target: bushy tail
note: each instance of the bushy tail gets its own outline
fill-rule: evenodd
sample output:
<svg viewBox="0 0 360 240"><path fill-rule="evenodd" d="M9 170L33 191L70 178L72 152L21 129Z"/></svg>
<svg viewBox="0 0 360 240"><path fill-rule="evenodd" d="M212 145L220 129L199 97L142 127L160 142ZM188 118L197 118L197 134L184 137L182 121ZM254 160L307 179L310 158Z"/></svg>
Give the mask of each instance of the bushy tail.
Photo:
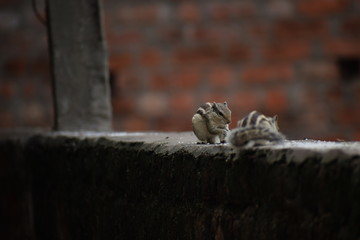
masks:
<svg viewBox="0 0 360 240"><path fill-rule="evenodd" d="M228 136L227 142L236 147L249 147L258 146L271 145L282 141L286 139L284 135L278 132L276 132L268 128L257 126L252 126L248 127L242 127L232 130Z"/></svg>

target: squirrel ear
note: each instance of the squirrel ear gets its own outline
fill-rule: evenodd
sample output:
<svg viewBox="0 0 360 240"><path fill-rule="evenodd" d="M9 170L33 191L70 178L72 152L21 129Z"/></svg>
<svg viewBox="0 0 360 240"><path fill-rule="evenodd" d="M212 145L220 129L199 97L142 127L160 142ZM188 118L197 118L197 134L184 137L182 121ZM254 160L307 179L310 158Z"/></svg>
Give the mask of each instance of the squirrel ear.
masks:
<svg viewBox="0 0 360 240"><path fill-rule="evenodd" d="M276 114L274 117L273 115L273 120L276 121L278 120L278 116Z"/></svg>
<svg viewBox="0 0 360 240"><path fill-rule="evenodd" d="M213 102L212 106L214 109L218 109L216 108L218 107L216 102Z"/></svg>
<svg viewBox="0 0 360 240"><path fill-rule="evenodd" d="M227 105L227 103L226 101L223 103L226 107Z"/></svg>

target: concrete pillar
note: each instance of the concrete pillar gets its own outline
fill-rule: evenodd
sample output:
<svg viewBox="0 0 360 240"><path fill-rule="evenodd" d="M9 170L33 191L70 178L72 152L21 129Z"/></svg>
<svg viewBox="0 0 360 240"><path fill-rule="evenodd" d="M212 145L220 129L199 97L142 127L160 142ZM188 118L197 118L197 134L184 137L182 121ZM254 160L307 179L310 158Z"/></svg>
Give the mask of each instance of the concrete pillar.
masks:
<svg viewBox="0 0 360 240"><path fill-rule="evenodd" d="M108 67L106 46L102 27L101 10L101 6L99 0L49 0L47 3L47 20L50 54L52 70L55 116L55 130L68 131L88 130L89 131L106 131L111 130L111 122L112 114L110 100L110 92L108 74Z"/></svg>

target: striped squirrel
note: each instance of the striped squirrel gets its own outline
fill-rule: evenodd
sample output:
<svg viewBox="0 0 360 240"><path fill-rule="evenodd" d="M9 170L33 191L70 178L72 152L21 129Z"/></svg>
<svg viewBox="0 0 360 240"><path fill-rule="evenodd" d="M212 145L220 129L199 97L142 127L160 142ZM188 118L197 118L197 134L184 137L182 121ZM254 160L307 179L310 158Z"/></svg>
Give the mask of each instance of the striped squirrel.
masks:
<svg viewBox="0 0 360 240"><path fill-rule="evenodd" d="M208 143L212 144L217 143L224 143L229 130L228 124L231 122L231 111L228 107L227 102L221 103L211 103L207 102L199 107L197 111L192 118L192 125L193 131L196 136L200 141L200 143Z"/></svg>
<svg viewBox="0 0 360 240"><path fill-rule="evenodd" d="M236 147L248 147L270 145L285 140L285 136L279 132L277 121L277 116L272 117L268 117L256 111L252 111L252 112L242 119L237 123L237 128L231 131L228 137L227 141L232 145Z"/></svg>

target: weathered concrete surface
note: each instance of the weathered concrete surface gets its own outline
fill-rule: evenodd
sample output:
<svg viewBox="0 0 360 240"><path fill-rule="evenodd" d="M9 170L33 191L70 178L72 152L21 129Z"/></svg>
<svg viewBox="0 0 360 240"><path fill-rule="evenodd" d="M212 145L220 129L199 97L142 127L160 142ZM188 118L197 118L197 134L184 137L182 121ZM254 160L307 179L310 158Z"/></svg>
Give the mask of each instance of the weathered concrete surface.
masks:
<svg viewBox="0 0 360 240"><path fill-rule="evenodd" d="M0 154L5 157L1 162L5 169L13 165L14 174L1 173L5 183L17 178L18 185L8 185L8 192L17 189L19 193L12 198L28 196L26 203L19 203L24 210L19 213L25 220L20 221L15 218L14 222L21 222L29 238L44 239L360 239L360 143L328 143L312 141L291 141L277 146L237 151L226 145L198 145L194 136L190 133L113 133L109 134L64 132L10 137L3 134L0 143ZM12 212L5 211L6 217L13 217ZM14 239L24 239L23 234Z"/></svg>
<svg viewBox="0 0 360 240"><path fill-rule="evenodd" d="M112 112L110 100L110 90L108 74L107 50L102 26L101 5L101 1L97 0L78 1L68 0L52 0L47 2L48 31L53 83L55 118L55 129L72 131L81 130L104 131L110 131L112 123Z"/></svg>

